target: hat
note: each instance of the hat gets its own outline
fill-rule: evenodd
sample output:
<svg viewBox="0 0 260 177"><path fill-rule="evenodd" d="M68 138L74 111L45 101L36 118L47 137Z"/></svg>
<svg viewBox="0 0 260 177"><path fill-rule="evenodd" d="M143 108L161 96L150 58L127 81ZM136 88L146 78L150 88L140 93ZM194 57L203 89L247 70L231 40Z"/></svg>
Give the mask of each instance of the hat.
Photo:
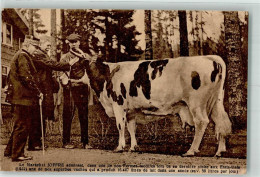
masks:
<svg viewBox="0 0 260 177"><path fill-rule="evenodd" d="M35 46L39 46L39 39L34 37L35 36L29 35L25 35L25 38L24 43L28 43Z"/></svg>
<svg viewBox="0 0 260 177"><path fill-rule="evenodd" d="M73 33L71 34L67 37L68 42L69 41L75 41L80 40L81 36L77 34Z"/></svg>

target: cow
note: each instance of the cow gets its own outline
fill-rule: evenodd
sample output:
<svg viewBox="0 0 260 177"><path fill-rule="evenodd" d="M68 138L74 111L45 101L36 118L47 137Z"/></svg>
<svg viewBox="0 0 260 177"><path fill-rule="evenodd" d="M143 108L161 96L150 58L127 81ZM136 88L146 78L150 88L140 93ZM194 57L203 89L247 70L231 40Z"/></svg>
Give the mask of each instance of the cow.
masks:
<svg viewBox="0 0 260 177"><path fill-rule="evenodd" d="M231 132L231 122L224 108L223 102L224 96L224 85L226 74L226 66L221 57L213 55L206 56L181 57L172 59L168 58L160 60L152 60L130 61L114 63L102 62L99 60L93 62L86 60L85 66L85 74L80 78L71 78L71 82L75 84L80 83L89 84L96 94L106 113L110 117L115 117L117 126L119 133L119 140L118 145L115 151L123 151L125 144L125 126L126 124L131 138L131 144L130 151L135 151L137 144L135 135L136 129L136 118L128 119L128 115L138 110L145 114L154 115L155 118L179 113L183 125L188 124L195 127L195 133L193 141L190 148L183 156L193 156L199 152L199 148L206 128L209 122L209 117L215 122L215 132L218 142L218 149L215 156L221 156L221 153L226 151L225 136Z"/></svg>

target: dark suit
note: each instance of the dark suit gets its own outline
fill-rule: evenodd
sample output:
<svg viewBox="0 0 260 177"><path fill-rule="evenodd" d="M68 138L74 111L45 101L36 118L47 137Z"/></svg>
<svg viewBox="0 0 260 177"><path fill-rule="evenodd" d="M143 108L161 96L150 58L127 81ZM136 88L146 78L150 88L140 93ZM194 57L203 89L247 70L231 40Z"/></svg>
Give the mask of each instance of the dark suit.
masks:
<svg viewBox="0 0 260 177"><path fill-rule="evenodd" d="M24 149L31 127L31 119L34 119L40 116L38 102L40 93L41 93L37 84L38 79L34 77L36 72L36 69L31 59L32 57L26 50L21 50L17 52L12 61L10 71L8 78L8 88L7 92L6 101L12 104L13 108L14 126L13 131L10 138L7 146L5 150L5 155L10 155L14 161L16 159L19 157L24 156Z"/></svg>
<svg viewBox="0 0 260 177"><path fill-rule="evenodd" d="M38 51L34 53L33 62L37 71L36 76L38 78L39 82L39 87L43 95L42 109L44 134L46 129L46 124L45 120L49 119L50 120L54 120L54 102L53 93L57 90L53 76L53 70L64 71L69 71L70 67L69 63L67 62L59 62L51 60L48 55L44 51L40 50L36 50ZM37 146L41 146L41 120L39 119L33 119L32 124L32 129L33 129L30 134L30 136L34 136L35 138L30 140L28 144L30 150Z"/></svg>
<svg viewBox="0 0 260 177"><path fill-rule="evenodd" d="M63 93L64 98L63 111L63 145L70 143L70 135L71 127L73 116L75 112L75 107L77 107L78 111L78 115L80 123L81 133L81 141L84 147L88 142L88 95L89 89L87 85L83 85L75 86L64 86ZM80 61L76 63L71 67L70 78L74 79L78 79L82 77L83 76L85 71L84 68L84 59L80 59ZM70 52L67 53L61 57L61 61L67 62L76 57L75 55L74 55Z"/></svg>

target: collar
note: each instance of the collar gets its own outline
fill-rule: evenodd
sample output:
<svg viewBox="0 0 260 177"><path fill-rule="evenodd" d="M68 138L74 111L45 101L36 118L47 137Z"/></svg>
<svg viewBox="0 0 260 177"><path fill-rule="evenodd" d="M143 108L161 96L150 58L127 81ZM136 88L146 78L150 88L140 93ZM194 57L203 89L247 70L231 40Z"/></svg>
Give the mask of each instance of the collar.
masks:
<svg viewBox="0 0 260 177"><path fill-rule="evenodd" d="M22 48L22 52L26 53L27 55L32 56L27 50L23 49Z"/></svg>
<svg viewBox="0 0 260 177"><path fill-rule="evenodd" d="M47 54L47 52L41 49L37 49L40 51L45 54Z"/></svg>

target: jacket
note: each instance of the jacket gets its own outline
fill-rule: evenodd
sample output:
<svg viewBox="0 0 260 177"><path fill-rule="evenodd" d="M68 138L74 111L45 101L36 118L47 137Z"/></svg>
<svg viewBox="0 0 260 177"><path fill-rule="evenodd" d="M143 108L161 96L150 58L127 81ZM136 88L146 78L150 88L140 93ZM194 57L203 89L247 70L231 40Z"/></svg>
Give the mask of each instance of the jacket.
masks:
<svg viewBox="0 0 260 177"><path fill-rule="evenodd" d="M10 71L8 77L8 87L7 91L6 102L13 104L28 106L34 105L38 104L39 96L41 92L38 85L38 78L34 77L37 71L32 61L32 57L26 50L22 49L17 52L14 57L11 63Z"/></svg>
<svg viewBox="0 0 260 177"><path fill-rule="evenodd" d="M79 79L84 75L85 71L85 59L81 58L80 57L78 62L77 62L71 67L70 76L71 79ZM67 53L61 56L61 62L68 62L74 58L77 57L79 57L70 52Z"/></svg>
<svg viewBox="0 0 260 177"><path fill-rule="evenodd" d="M55 88L56 83L53 77L53 70L60 71L69 71L70 67L70 64L67 62L59 62L51 60L49 56L45 52L41 50L36 50L38 51L34 53L33 61L35 65L37 72L37 76L39 79L39 84L40 88L43 93L55 93L57 92Z"/></svg>
<svg viewBox="0 0 260 177"><path fill-rule="evenodd" d="M44 119L48 118L50 120L54 120L54 108L55 110L54 102L53 93L57 93L59 89L59 84L53 76L53 70L64 71L68 71L70 68L70 64L67 62L59 62L51 60L49 56L45 52L41 50L37 50L34 54L33 61L35 65L37 71L36 76L39 80L39 86L43 95L43 103L42 101L43 109L43 115Z"/></svg>

